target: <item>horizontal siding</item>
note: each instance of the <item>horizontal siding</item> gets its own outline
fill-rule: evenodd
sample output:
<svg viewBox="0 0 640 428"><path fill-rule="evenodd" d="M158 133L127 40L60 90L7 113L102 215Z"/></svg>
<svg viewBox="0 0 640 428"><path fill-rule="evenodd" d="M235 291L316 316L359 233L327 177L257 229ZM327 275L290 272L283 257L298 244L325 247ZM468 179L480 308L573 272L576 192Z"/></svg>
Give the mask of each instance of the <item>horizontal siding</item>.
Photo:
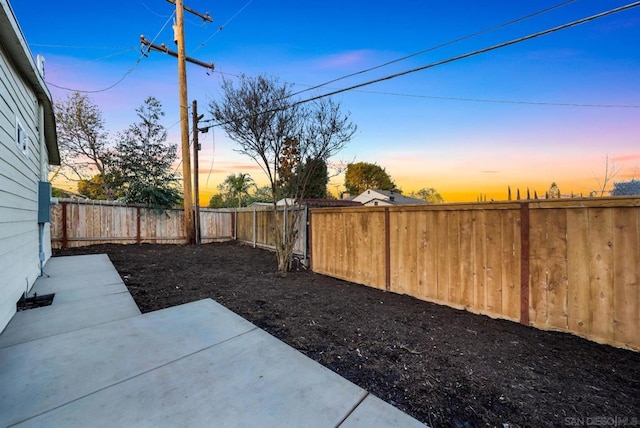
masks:
<svg viewBox="0 0 640 428"><path fill-rule="evenodd" d="M33 186L34 181L23 174L18 172L18 170L14 170L9 166L5 165L3 161L0 160L0 165L2 165L2 169L0 172L0 188L2 192L7 194L12 195L32 201L37 200L37 188ZM0 201L0 206L7 206L7 202L3 200L4 201Z"/></svg>
<svg viewBox="0 0 640 428"><path fill-rule="evenodd" d="M0 243L0 330L4 328L15 312L15 304L25 289L32 286L39 273L39 239L37 219L37 184L39 180L39 143L37 98L15 69L0 45ZM16 117L18 117L29 138L29 146L26 155L19 149L15 141L16 129Z"/></svg>
<svg viewBox="0 0 640 428"><path fill-rule="evenodd" d="M37 227L32 227L22 233L9 238L2 238L3 246L11 246L12 250L0 256L0 272L2 272L0 285L2 293L2 298L0 298L0 331L5 327L15 312L16 308L16 303L28 286L31 287L39 274L39 263L38 232Z"/></svg>

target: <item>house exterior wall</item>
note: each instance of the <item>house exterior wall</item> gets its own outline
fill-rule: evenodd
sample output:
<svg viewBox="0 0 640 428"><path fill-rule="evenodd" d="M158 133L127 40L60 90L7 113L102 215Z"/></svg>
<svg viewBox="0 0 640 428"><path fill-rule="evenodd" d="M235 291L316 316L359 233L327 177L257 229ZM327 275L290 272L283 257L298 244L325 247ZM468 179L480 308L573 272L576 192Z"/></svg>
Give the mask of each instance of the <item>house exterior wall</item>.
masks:
<svg viewBox="0 0 640 428"><path fill-rule="evenodd" d="M11 41L0 40L0 332L4 329L16 311L16 303L24 292L31 288L40 272L39 227L37 215L38 211L38 182L41 177L41 155L48 164L47 152L41 153L40 107L38 98L33 88L20 71L7 46ZM49 224L44 226L44 255L47 260L51 254L49 231ZM18 127L23 138L27 137L27 143L24 147L18 144Z"/></svg>

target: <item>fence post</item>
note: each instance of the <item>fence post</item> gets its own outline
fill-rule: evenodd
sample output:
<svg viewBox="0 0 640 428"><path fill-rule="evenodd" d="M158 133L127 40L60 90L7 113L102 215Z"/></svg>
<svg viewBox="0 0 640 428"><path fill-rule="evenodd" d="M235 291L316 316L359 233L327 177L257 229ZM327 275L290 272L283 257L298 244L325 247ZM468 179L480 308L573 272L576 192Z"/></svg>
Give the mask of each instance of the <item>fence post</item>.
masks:
<svg viewBox="0 0 640 428"><path fill-rule="evenodd" d="M285 198L285 203L283 211L283 221L282 236L282 240L283 244L286 240L287 230L287 203Z"/></svg>
<svg viewBox="0 0 640 428"><path fill-rule="evenodd" d="M303 206L302 221L299 221L298 225L302 224L302 232L301 230L302 235L303 255L303 264L306 265L308 258L308 207L305 203Z"/></svg>
<svg viewBox="0 0 640 428"><path fill-rule="evenodd" d="M136 207L136 242L139 246L141 243L141 211L140 207Z"/></svg>
<svg viewBox="0 0 640 428"><path fill-rule="evenodd" d="M253 247L256 248L257 232L257 226L256 221L257 215L256 210L254 207L253 214Z"/></svg>
<svg viewBox="0 0 640 428"><path fill-rule="evenodd" d="M312 246L312 212L308 210L308 206L305 206L305 212L306 210L305 218L306 216L305 223L305 230L307 231L306 242L306 246L307 252L306 256L308 260L309 265L308 266L311 271L313 271Z"/></svg>
<svg viewBox="0 0 640 428"><path fill-rule="evenodd" d="M238 213L237 209L233 209L235 210L231 213L231 232L233 240L237 240L237 217Z"/></svg>
<svg viewBox="0 0 640 428"><path fill-rule="evenodd" d="M385 207L384 211L385 237L385 287L388 292L391 288L391 266L390 259L391 255L390 244L390 212L389 207Z"/></svg>
<svg viewBox="0 0 640 428"><path fill-rule="evenodd" d="M520 204L520 227L521 249L521 258L520 262L521 266L520 273L521 298L520 313L520 323L529 326L529 295L530 267L529 263L530 253L530 223L529 202L524 202Z"/></svg>
<svg viewBox="0 0 640 428"><path fill-rule="evenodd" d="M68 248L68 240L67 219L67 204L69 204L65 201L66 202L62 202L62 248L64 249Z"/></svg>

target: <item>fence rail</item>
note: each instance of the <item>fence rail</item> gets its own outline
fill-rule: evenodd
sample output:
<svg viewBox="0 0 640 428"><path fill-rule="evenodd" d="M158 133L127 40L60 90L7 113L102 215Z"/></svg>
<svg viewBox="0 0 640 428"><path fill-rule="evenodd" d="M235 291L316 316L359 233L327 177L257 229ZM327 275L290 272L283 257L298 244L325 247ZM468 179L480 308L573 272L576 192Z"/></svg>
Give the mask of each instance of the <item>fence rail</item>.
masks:
<svg viewBox="0 0 640 428"><path fill-rule="evenodd" d="M477 204L327 209L313 209L311 216L311 263L315 272L493 317L516 321L542 329L566 331L599 342L640 350L640 198L591 199Z"/></svg>

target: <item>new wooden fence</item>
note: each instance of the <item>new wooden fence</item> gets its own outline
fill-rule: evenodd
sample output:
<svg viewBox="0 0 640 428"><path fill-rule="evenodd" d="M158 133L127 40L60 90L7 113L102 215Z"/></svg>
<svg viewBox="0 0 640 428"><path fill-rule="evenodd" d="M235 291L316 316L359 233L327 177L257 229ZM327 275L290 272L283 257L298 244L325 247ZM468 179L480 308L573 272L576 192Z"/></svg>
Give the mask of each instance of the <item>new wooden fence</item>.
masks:
<svg viewBox="0 0 640 428"><path fill-rule="evenodd" d="M273 250L275 247L275 237L274 235L276 218L271 207L244 207L235 210L235 239L251 244L255 247L259 247ZM307 220L308 210L303 206L297 206L293 207L280 207L277 211L278 220L290 225L295 222L294 226L298 232L296 242L294 246L294 254L302 256L306 260L307 250Z"/></svg>
<svg viewBox="0 0 640 428"><path fill-rule="evenodd" d="M141 206L128 206L114 201L93 201L61 199L58 204L52 206L51 227L52 248L63 248L84 246L103 243L113 243L124 244L145 243L174 244L187 242L184 232L184 213L182 209L165 210L162 214ZM229 240L233 239L233 212L216 210L200 209L200 220L201 239L203 243Z"/></svg>
<svg viewBox="0 0 640 428"><path fill-rule="evenodd" d="M599 342L640 350L640 198L606 198L478 204L314 209L311 213L311 266L315 272L493 317L507 319L542 329L566 331Z"/></svg>

